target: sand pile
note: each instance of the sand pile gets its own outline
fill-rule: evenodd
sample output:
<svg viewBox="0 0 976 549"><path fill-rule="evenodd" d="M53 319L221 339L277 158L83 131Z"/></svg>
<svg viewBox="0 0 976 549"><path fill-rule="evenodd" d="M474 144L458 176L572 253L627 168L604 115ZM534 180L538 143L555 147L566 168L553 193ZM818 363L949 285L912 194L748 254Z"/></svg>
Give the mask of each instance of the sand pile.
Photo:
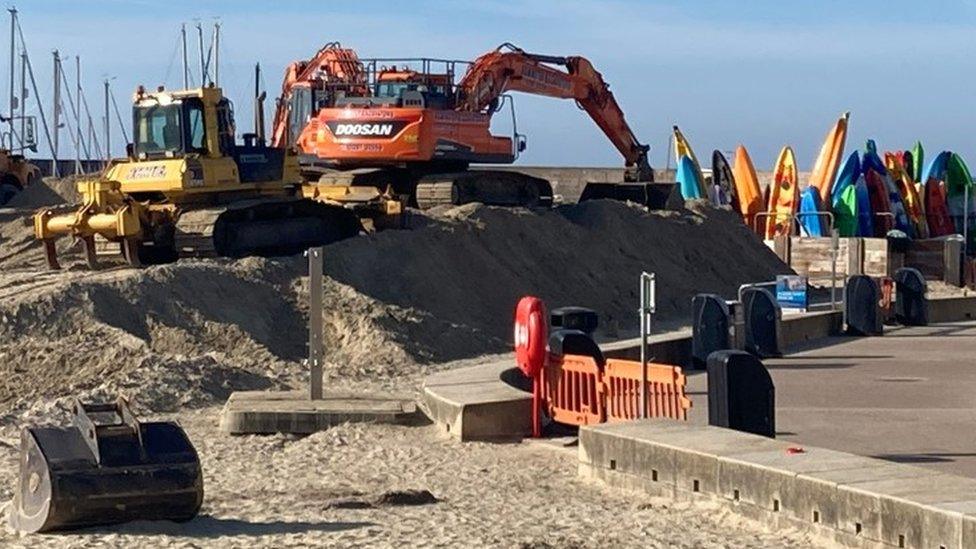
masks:
<svg viewBox="0 0 976 549"><path fill-rule="evenodd" d="M51 206L63 204L72 204L80 202L81 197L77 190L77 182L83 178L92 176L68 176L63 178L46 177L40 182L31 185L13 197L7 206L14 208L25 208L34 209L46 206Z"/></svg>
<svg viewBox="0 0 976 549"><path fill-rule="evenodd" d="M330 249L327 270L330 276L381 302L406 307L420 307L438 320L460 326L467 326L493 338L508 340L513 306L520 296L533 293L545 299L550 306L583 305L599 311L607 325L617 324L623 331L637 329L638 279L641 270L656 273L659 321L683 320L690 309L691 296L700 292L715 292L732 298L741 282L770 280L775 274L787 272L788 268L731 213L701 204L683 212L651 212L619 202L596 201L539 213L470 205L437 212L422 230L382 233L370 239L341 242Z"/></svg>
<svg viewBox="0 0 976 549"><path fill-rule="evenodd" d="M334 244L326 252L325 337L330 383L375 383L401 387L415 385L430 364L509 350L513 305L522 294L537 294L552 306L581 305L597 309L606 323L623 334L636 329L637 277L642 270L657 273L659 322L685 323L692 295L703 291L733 296L740 283L767 280L787 268L729 212L702 206L680 212L651 212L616 202L593 202L541 213L470 205L412 217L412 230L386 232ZM163 411L222 402L231 390L289 385L303 380L307 315L305 265L303 258L224 260L192 260L140 270L112 269L94 273L74 268L55 274L37 269L38 246L27 241L21 251L2 245L0 281L0 412L15 410L39 398L79 393L101 395L128 394L150 410ZM0 235L31 230L16 220L0 225Z"/></svg>

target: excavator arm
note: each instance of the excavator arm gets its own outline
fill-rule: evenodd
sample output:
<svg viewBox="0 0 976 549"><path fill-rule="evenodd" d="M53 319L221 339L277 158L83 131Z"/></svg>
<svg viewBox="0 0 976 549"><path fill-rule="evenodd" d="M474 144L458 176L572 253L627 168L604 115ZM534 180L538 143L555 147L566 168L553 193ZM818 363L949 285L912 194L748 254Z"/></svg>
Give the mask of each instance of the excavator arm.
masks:
<svg viewBox="0 0 976 549"><path fill-rule="evenodd" d="M366 95L367 79L365 68L354 50L342 47L339 42L330 42L325 45L309 60L291 62L286 69L282 84L281 94L277 102L272 132L272 147L285 147L289 130L289 119L293 104L291 100L292 93L297 84L306 84L312 88L332 93L343 91L348 95ZM314 113L313 107L310 103L308 113Z"/></svg>
<svg viewBox="0 0 976 549"><path fill-rule="evenodd" d="M639 142L624 116L623 112L602 76L587 59L578 56L562 57L532 54L506 43L495 50L479 57L470 67L459 84L459 110L474 112L494 109L503 93L515 91L556 98L572 99L586 112L624 157L628 181L653 181L653 173L648 160L649 147Z"/></svg>

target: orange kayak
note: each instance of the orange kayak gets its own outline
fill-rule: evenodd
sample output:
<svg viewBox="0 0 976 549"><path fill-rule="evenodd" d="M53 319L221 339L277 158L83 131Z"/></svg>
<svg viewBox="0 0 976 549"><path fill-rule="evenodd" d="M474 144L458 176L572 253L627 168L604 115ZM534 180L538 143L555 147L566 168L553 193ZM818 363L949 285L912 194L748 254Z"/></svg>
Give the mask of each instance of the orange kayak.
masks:
<svg viewBox="0 0 976 549"><path fill-rule="evenodd" d="M774 167L774 179L771 185L767 210L769 214L766 223L766 238L770 239L777 235L788 235L792 233L794 216L798 209L800 198L800 193L794 151L787 145L781 152Z"/></svg>
<svg viewBox="0 0 976 549"><path fill-rule="evenodd" d="M761 236L765 232L756 225L756 215L763 210L763 195L753 163L745 147L739 144L735 153L733 171L733 178L739 205L740 212L747 226Z"/></svg>
<svg viewBox="0 0 976 549"><path fill-rule="evenodd" d="M844 151L846 140L850 113L845 111L828 133L813 167L810 180L810 185L817 188L825 204L829 203L832 187L840 165L843 160Z"/></svg>

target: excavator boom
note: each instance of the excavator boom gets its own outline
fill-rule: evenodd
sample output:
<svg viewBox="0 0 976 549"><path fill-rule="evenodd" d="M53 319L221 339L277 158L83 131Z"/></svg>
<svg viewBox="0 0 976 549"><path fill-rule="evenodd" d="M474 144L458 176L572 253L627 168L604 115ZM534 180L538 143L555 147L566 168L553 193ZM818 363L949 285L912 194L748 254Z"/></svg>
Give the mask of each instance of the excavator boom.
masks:
<svg viewBox="0 0 976 549"><path fill-rule="evenodd" d="M291 62L286 69L281 94L276 106L271 143L272 147L284 147L292 144L304 125L304 118L311 112L294 112L291 107L294 103L290 99L294 89L300 88L310 95L327 90L331 94L341 93L351 95L368 95L365 67L354 50L342 47L337 41L325 44L310 60ZM319 97L316 102L321 103L325 98Z"/></svg>
<svg viewBox="0 0 976 549"><path fill-rule="evenodd" d="M587 113L623 156L633 181L650 181L653 174L647 158L649 147L639 142L626 120L623 112L602 76L586 58L578 56L562 57L528 53L510 44L504 44L495 50L479 57L471 66L460 82L459 89L462 99L457 109L473 112L480 112L495 105L503 94L510 91L516 91L555 98L572 99ZM565 71L549 65L564 67Z"/></svg>

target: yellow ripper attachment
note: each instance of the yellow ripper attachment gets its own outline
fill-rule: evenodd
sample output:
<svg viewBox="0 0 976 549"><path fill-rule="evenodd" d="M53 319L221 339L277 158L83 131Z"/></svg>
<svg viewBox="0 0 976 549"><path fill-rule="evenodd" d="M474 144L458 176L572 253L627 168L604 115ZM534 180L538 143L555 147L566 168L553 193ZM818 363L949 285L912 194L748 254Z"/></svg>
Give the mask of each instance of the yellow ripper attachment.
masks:
<svg viewBox="0 0 976 549"><path fill-rule="evenodd" d="M367 231L372 231L376 229L399 227L402 223L403 203L393 197L392 192L388 189L383 191L374 186L366 185L351 185L315 184L303 184L301 188L301 195L306 198L351 209L355 212Z"/></svg>
<svg viewBox="0 0 976 549"><path fill-rule="evenodd" d="M142 233L142 219L146 217L146 210L143 205L121 192L119 183L115 181L90 180L78 182L78 189L84 198L82 206L73 212L55 209L42 209L34 215L35 236L44 243L47 261L51 269L61 269L56 254L55 241L62 236L72 236L82 241L87 263L92 268L96 268L95 245L95 236L99 235L110 241L120 242L125 260L134 265L138 265L138 246Z"/></svg>

